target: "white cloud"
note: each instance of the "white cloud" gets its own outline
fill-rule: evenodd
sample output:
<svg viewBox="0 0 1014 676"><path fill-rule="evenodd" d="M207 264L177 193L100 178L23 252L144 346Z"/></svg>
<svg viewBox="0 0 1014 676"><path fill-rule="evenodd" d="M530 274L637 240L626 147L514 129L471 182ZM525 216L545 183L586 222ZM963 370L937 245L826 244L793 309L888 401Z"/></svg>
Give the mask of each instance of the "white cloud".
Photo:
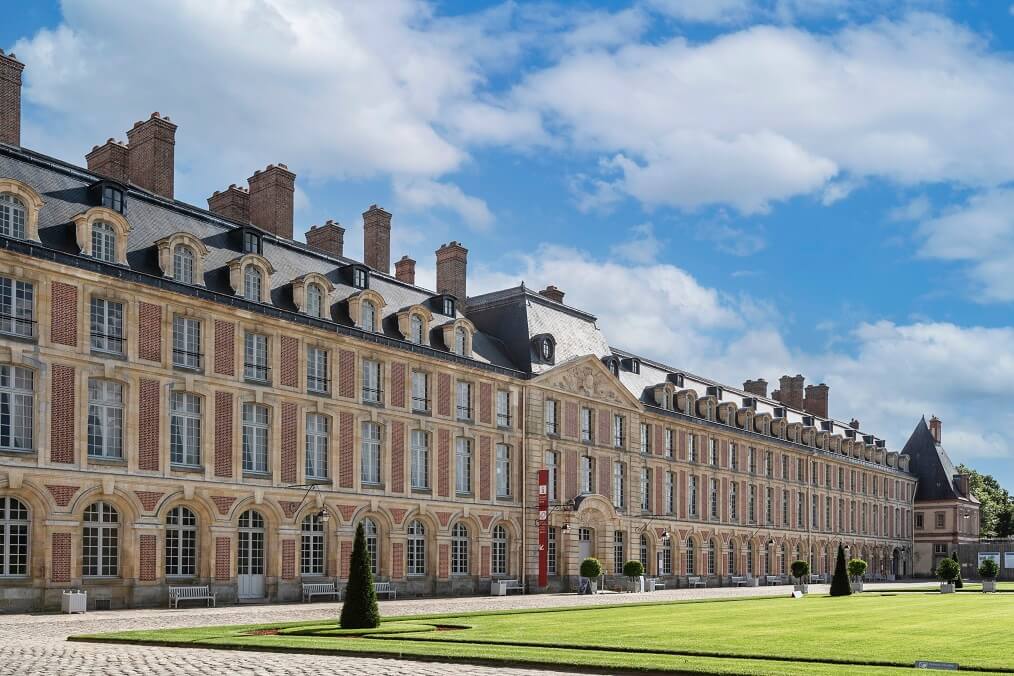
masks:
<svg viewBox="0 0 1014 676"><path fill-rule="evenodd" d="M739 22L744 21L755 13L757 9L755 0L649 0L648 5L655 10L682 21L694 23L714 23L719 24Z"/></svg>
<svg viewBox="0 0 1014 676"><path fill-rule="evenodd" d="M930 213L932 209L932 204L926 195L920 195L913 198L904 204L894 208L888 212L888 219L897 222L912 222L919 221L927 217Z"/></svg>
<svg viewBox="0 0 1014 676"><path fill-rule="evenodd" d="M654 231L654 226L650 223L645 223L631 228L632 238L616 244L611 247L612 254L627 262L639 264L650 264L656 261L665 243L657 238Z"/></svg>
<svg viewBox="0 0 1014 676"><path fill-rule="evenodd" d="M719 251L736 256L745 257L758 253L766 247L766 241L760 231L753 231L732 226L723 220L702 223L697 228L697 235L698 239L712 242Z"/></svg>
<svg viewBox="0 0 1014 676"><path fill-rule="evenodd" d="M466 225L477 230L487 230L495 219L484 200L467 195L456 185L426 179L398 180L394 182L395 193L400 205L414 211L426 211L436 209L446 209L457 214Z"/></svg>

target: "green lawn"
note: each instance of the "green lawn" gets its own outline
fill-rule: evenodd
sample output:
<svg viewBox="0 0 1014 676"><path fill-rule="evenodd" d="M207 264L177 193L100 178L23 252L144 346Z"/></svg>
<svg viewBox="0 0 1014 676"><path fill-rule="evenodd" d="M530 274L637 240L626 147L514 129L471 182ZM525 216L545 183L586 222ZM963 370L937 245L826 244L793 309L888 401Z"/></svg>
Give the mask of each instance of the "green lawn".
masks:
<svg viewBox="0 0 1014 676"><path fill-rule="evenodd" d="M215 627L111 633L72 638L76 640L120 641L225 648L378 654L428 659L574 666L588 668L738 674L894 674L909 670L916 660L958 662L963 669L1014 674L1014 595L866 594L841 599L814 595L802 599L774 598L656 604L391 618L377 631L356 638L338 630L335 623L312 622L234 627Z"/></svg>

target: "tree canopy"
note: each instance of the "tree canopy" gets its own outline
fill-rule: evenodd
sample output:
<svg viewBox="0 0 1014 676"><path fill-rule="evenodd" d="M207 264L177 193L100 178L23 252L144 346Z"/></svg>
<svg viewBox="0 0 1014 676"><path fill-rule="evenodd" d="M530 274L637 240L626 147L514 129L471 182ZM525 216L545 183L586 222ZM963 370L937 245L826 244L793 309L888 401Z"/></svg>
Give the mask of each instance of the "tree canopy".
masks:
<svg viewBox="0 0 1014 676"><path fill-rule="evenodd" d="M956 469L961 473L968 474L970 492L980 501L980 519L981 537L987 538L1006 537L1014 535L1014 503L1008 491L1002 487L992 475L981 473L961 463Z"/></svg>

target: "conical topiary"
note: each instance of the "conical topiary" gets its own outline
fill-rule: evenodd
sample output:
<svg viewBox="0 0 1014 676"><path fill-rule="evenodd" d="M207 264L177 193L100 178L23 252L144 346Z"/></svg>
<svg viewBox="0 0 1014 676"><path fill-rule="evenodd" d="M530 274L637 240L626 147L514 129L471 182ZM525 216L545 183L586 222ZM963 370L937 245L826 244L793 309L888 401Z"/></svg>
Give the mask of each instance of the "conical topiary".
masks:
<svg viewBox="0 0 1014 676"><path fill-rule="evenodd" d="M954 561L958 563L958 575L954 581L955 589L963 589L963 582L960 571L960 562L958 558L957 552L953 552L951 557Z"/></svg>
<svg viewBox="0 0 1014 676"><path fill-rule="evenodd" d="M341 610L340 621L341 628L346 629L374 628L380 626L380 618L371 566L370 556L367 547L363 526L361 522L357 527L350 565L349 579L346 589L346 596Z"/></svg>
<svg viewBox="0 0 1014 676"><path fill-rule="evenodd" d="M850 595L852 592L848 576L843 546L839 545L836 561L835 569L831 585L830 592L830 596L843 596Z"/></svg>

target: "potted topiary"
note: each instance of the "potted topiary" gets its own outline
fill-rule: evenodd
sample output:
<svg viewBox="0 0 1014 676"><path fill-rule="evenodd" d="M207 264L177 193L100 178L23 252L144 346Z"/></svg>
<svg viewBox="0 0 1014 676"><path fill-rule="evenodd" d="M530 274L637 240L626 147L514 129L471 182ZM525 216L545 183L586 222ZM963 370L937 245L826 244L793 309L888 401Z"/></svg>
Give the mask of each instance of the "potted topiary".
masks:
<svg viewBox="0 0 1014 676"><path fill-rule="evenodd" d="M830 590L830 596L846 596L852 593L848 578L847 569L843 547L839 545L836 559L836 563L831 585Z"/></svg>
<svg viewBox="0 0 1014 676"><path fill-rule="evenodd" d="M628 577L631 583L632 592L645 591L640 581L644 574L644 567L640 560L628 560L623 567L623 574Z"/></svg>
<svg viewBox="0 0 1014 676"><path fill-rule="evenodd" d="M858 558L853 558L848 563L848 571L851 581L851 587L853 592L862 592L864 588L862 579L867 569L867 562Z"/></svg>
<svg viewBox="0 0 1014 676"><path fill-rule="evenodd" d="M988 558L983 560L978 569L978 573L982 579L982 589L984 593L996 593L996 578L999 573L999 567L996 561Z"/></svg>
<svg viewBox="0 0 1014 676"><path fill-rule="evenodd" d="M371 568L370 554L368 550L362 521L357 526L350 563L349 578L345 592L346 596L340 613L340 625L342 629L374 628L380 626L380 616Z"/></svg>
<svg viewBox="0 0 1014 676"><path fill-rule="evenodd" d="M957 561L950 558L944 558L939 562L936 572L937 577L942 581L940 589L941 593L954 593L955 589L954 581L960 576L960 567Z"/></svg>
<svg viewBox="0 0 1014 676"><path fill-rule="evenodd" d="M957 553L958 552L954 552L951 557L958 565L958 573L954 581L955 589L962 589L964 585L961 575L961 568Z"/></svg>
<svg viewBox="0 0 1014 676"><path fill-rule="evenodd" d="M791 572L793 576L797 581L793 589L804 594L808 593L808 586L806 579L809 574L810 569L808 561L802 560L796 560L791 565Z"/></svg>
<svg viewBox="0 0 1014 676"><path fill-rule="evenodd" d="M580 566L580 575L588 579L590 592L593 594L597 593L597 585L598 579L601 575L602 571L601 563L596 558L590 557L583 560Z"/></svg>

